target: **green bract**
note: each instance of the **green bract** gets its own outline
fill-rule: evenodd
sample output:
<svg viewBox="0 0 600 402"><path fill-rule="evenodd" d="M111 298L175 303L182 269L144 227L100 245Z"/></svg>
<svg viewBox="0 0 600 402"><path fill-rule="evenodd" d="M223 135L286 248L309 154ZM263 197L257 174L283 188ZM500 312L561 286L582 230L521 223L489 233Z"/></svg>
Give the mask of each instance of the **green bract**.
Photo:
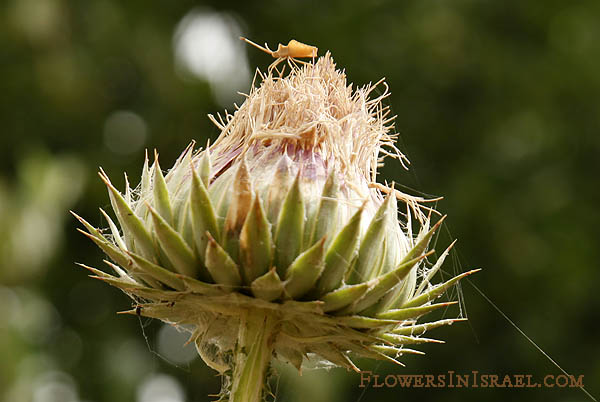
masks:
<svg viewBox="0 0 600 402"><path fill-rule="evenodd" d="M372 85L353 91L328 54L314 63L298 67L291 61L292 72L285 77L270 70L258 88L253 89L236 113L216 122L222 132L215 144L203 151L186 150L165 177L156 158L152 167L146 160L138 190L117 191L103 171L99 174L108 187L111 204L120 228L106 214L111 234L100 231L78 216L91 239L109 256L115 276L89 267L95 276L125 291L136 303L130 312L194 329L191 336L206 364L230 377L222 398L234 401L259 401L263 395L266 374L272 358L284 359L300 369L305 361L318 360L358 371L351 359L356 356L396 361L405 353L416 353L404 345L435 341L420 337L426 330L456 321L446 320L421 324L416 321L422 315L449 304L432 302L471 270L437 286L429 283L448 253L444 252L432 268L428 262L428 246L442 219L432 226L421 200L374 182L381 155L392 154L404 160L393 144L387 112L380 102L388 94L369 100ZM417 236L411 233L417 222L421 225ZM397 200L402 201L402 213L399 221Z"/></svg>

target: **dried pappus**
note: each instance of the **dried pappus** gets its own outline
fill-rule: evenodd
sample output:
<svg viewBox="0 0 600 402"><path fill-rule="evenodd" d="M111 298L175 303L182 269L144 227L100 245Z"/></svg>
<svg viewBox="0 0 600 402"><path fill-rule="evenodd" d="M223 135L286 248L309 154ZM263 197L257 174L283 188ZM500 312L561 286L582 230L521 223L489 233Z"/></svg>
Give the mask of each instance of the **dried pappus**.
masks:
<svg viewBox="0 0 600 402"><path fill-rule="evenodd" d="M315 62L299 65L288 59L292 71L286 76L272 67L266 75L259 74L262 81L233 115L214 121L222 131L216 142L208 149L195 152L192 144L164 177L157 159L151 168L146 160L137 197L128 187L124 195L115 189L103 171L99 174L108 187L111 203L121 229L108 217L111 239L78 216L88 235L110 258L115 276L90 267L93 276L123 290L137 303L133 313L194 329L191 335L201 357L209 366L229 377L222 395L222 400L255 402L263 399L268 369L273 358L289 362L300 370L308 360L324 362L359 371L351 359L356 356L397 362L404 353L420 353L405 346L436 341L420 337L425 331L457 320L417 323L419 316L453 303L432 302L472 270L436 286L429 283L448 253L448 248L433 266L427 262L429 242L442 220L432 226L423 200L376 183L377 168L386 154L407 161L395 147L387 110L380 101L389 93L370 99L373 86L353 90L328 53ZM402 220L398 221L397 200L406 205ZM411 218L420 223L420 232L413 237Z"/></svg>

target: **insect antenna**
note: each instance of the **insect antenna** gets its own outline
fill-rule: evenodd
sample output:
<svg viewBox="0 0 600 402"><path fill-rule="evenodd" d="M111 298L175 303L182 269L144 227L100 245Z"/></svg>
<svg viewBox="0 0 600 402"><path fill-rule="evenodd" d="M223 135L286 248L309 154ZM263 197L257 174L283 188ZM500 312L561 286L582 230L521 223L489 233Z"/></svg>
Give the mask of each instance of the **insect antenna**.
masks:
<svg viewBox="0 0 600 402"><path fill-rule="evenodd" d="M273 56L273 51L269 49L267 43L265 43L265 47L262 46L244 37L241 37L240 35L239 39L263 51L264 52L269 54Z"/></svg>

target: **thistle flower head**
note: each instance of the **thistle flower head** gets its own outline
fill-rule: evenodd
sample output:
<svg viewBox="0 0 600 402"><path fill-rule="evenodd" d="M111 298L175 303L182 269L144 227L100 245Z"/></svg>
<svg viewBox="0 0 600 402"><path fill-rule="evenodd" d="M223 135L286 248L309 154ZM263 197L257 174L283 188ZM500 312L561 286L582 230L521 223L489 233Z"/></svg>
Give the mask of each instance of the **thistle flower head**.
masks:
<svg viewBox="0 0 600 402"><path fill-rule="evenodd" d="M195 152L190 145L165 177L157 159L151 167L146 159L138 191L119 192L102 173L119 226L105 214L110 226L110 236L81 219L89 237L110 257L115 276L89 267L95 276L123 290L136 302L135 313L192 328L191 337L205 363L233 379L222 395L233 400L258 400L263 389L262 379L272 358L286 360L300 369L308 359L358 370L351 358L358 356L395 361L404 353L417 353L406 345L434 341L420 336L424 331L456 320L417 323L418 317L451 303L432 303L468 272L436 286L429 283L447 255L447 249L433 265L427 262L429 242L442 220L432 226L423 201L376 182L377 168L385 155L393 155L405 166L407 159L395 148L389 111L381 105L388 87L377 97L371 97L376 84L353 90L328 54L314 62L298 65L291 59L289 75L272 68L266 75L256 73L261 82L234 114L212 119L221 131L219 138L207 149ZM421 224L418 233L411 231L415 223Z"/></svg>

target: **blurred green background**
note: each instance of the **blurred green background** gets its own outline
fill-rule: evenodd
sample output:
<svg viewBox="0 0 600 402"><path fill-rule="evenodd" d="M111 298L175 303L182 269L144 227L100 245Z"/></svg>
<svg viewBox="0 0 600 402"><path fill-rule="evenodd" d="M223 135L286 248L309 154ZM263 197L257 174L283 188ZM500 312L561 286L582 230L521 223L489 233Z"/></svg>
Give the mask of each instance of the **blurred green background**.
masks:
<svg viewBox="0 0 600 402"><path fill-rule="evenodd" d="M413 163L408 173L395 161L388 161L380 177L401 183L415 193L445 196L438 208L449 216L446 232L437 240L440 248L458 237L458 249L445 271L484 267L471 280L568 372L581 376L592 395L600 398L600 302L598 296L600 249L600 1L409 1L163 2L100 0L4 0L0 6L0 398L7 402L119 401L160 402L206 401L220 389L220 379L197 358L193 348L180 348L185 337L160 323L114 314L131 306L129 299L114 288L88 278L74 261L101 267L102 253L76 231L77 224L67 211L73 209L97 226L107 226L97 207L109 205L105 189L95 174L101 165L122 189L125 171L136 185L146 148L160 150L162 166L169 166L192 138L202 144L219 133L205 115L228 109L241 99L235 91L247 92L256 66L264 70L272 59L236 40L240 34L271 45L294 38L332 52L338 66L346 69L349 80L359 86L386 76L392 92L388 102L398 116L399 145ZM363 361L363 367L380 374L448 373L532 374L536 378L561 373L465 281L461 289L469 321L431 333L448 344L426 346L427 357L406 357L406 368ZM359 388L360 376L340 370L296 374L284 368L275 384L280 402L435 400L454 401L585 401L586 397L580 390L567 388L515 389L443 389Z"/></svg>

